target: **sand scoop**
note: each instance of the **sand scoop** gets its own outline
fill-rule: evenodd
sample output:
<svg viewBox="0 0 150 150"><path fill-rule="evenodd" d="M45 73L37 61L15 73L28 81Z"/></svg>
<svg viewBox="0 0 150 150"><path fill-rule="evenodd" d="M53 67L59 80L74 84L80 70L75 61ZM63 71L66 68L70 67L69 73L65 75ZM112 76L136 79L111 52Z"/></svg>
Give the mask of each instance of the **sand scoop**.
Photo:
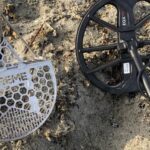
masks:
<svg viewBox="0 0 150 150"><path fill-rule="evenodd" d="M40 127L47 119L52 111L55 104L56 98L57 88L55 75L53 67L51 62L46 60L42 60L29 62L24 62L19 56L15 50L10 44L4 36L0 45L0 141L9 141L19 139L24 137L30 134Z"/></svg>

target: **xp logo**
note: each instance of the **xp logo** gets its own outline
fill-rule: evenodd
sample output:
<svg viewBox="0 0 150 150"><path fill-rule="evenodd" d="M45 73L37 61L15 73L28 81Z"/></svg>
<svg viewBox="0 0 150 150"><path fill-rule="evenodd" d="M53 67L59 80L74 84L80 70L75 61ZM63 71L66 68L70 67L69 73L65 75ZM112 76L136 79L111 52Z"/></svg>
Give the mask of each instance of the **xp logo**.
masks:
<svg viewBox="0 0 150 150"><path fill-rule="evenodd" d="M127 19L124 15L122 18L122 26L127 26Z"/></svg>
<svg viewBox="0 0 150 150"><path fill-rule="evenodd" d="M3 86L13 84L16 82L19 83L19 82L28 80L28 74L27 76L26 72L22 72L24 73L20 73L13 75L2 77L0 77L0 86Z"/></svg>

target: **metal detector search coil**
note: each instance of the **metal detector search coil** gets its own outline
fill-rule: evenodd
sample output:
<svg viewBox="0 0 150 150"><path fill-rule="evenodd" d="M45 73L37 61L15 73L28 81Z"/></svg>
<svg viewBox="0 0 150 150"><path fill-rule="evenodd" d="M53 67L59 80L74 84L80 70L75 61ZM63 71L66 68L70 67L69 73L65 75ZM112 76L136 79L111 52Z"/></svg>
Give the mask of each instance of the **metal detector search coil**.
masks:
<svg viewBox="0 0 150 150"><path fill-rule="evenodd" d="M97 0L97 2L89 8L82 20L78 29L76 40L76 52L77 60L79 64L81 70L87 79L94 85L104 91L117 95L139 92L140 91L146 98L149 97L150 99L150 78L149 74L150 58L150 54L146 46L150 46L150 41L149 37L144 32L144 38L139 37L141 29L148 27L150 22L150 0L111 0ZM147 3L141 8L143 9L147 6L143 14L139 15L135 11L137 6L142 3ZM146 49L143 55L142 49ZM149 28L147 28L147 32L149 35ZM87 35L92 37L88 38L87 39ZM102 36L103 38L99 38ZM109 17L108 19L107 14Z"/></svg>
<svg viewBox="0 0 150 150"><path fill-rule="evenodd" d="M2 44L1 42L0 47L0 141L9 141L19 139L24 137L35 131L37 129L44 123L49 116L55 104L56 98L57 88L55 75L53 67L50 61L37 61L29 63L24 63L22 59L20 58L12 47L4 37Z"/></svg>

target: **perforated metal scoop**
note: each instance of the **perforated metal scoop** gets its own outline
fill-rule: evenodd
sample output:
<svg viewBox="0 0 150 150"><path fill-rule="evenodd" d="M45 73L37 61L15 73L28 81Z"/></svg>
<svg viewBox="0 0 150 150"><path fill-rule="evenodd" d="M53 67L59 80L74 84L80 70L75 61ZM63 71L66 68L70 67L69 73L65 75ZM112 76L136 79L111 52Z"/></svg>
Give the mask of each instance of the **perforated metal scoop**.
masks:
<svg viewBox="0 0 150 150"><path fill-rule="evenodd" d="M9 141L19 139L24 137L35 131L37 129L44 123L51 113L55 103L57 90L56 80L53 67L50 61L39 61L27 63L24 63L22 59L20 58L12 47L5 38L0 45L0 141Z"/></svg>

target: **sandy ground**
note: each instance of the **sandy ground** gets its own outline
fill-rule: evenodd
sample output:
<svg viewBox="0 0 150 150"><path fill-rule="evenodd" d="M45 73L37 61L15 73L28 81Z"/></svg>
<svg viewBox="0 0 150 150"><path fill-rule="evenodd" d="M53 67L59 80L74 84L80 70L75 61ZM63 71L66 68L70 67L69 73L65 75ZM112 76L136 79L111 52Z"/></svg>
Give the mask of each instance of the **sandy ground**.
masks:
<svg viewBox="0 0 150 150"><path fill-rule="evenodd" d="M0 143L0 149L5 150L9 149L18 150L150 150L150 105L139 95L131 99L127 96L115 97L101 91L89 83L82 74L79 69L75 54L75 38L78 26L84 13L85 13L87 9L94 1L92 0L13 0L8 1L14 3L16 7L15 18L12 23L28 42L41 26L44 22L43 30L37 38L33 46L34 53L45 58L52 60L56 70L56 74L58 82L58 94L56 107L52 114L44 125L35 133L21 140L7 143ZM18 53L22 53L21 49L21 45ZM28 53L27 57L32 57Z"/></svg>

